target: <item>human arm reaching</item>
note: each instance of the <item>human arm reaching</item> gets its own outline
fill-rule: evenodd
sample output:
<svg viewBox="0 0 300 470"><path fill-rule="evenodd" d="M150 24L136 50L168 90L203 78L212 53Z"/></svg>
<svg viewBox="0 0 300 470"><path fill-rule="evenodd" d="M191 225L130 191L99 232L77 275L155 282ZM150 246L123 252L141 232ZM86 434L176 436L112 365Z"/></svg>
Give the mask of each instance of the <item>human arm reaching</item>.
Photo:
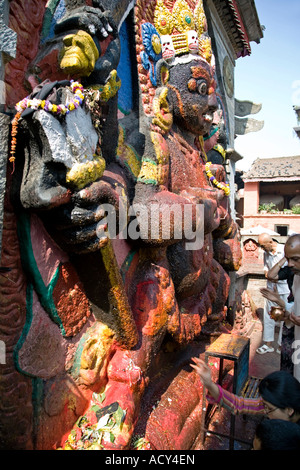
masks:
<svg viewBox="0 0 300 470"><path fill-rule="evenodd" d="M285 309L286 307L286 305L284 301L276 291L271 290L267 288L261 288L260 291L264 298L268 299L269 300L278 304L281 308Z"/></svg>
<svg viewBox="0 0 300 470"><path fill-rule="evenodd" d="M278 275L281 268L282 269L284 265L285 265L287 261L285 257L284 257L277 263L268 271L266 276L268 280L272 281L272 282L280 280Z"/></svg>
<svg viewBox="0 0 300 470"><path fill-rule="evenodd" d="M291 313L288 318L289 318L290 322L292 322L294 325L299 326L300 326L300 317L295 315L294 313Z"/></svg>
<svg viewBox="0 0 300 470"><path fill-rule="evenodd" d="M241 396L238 396L226 390L212 381L211 376L211 371L208 365L201 359L193 357L192 359L196 364L190 364L198 374L204 387L206 388L209 394L207 398L210 403L218 404L225 408L233 414L264 414L264 409L263 402L261 397L255 398L245 398Z"/></svg>
<svg viewBox="0 0 300 470"><path fill-rule="evenodd" d="M281 307L284 309L284 320L289 328L291 323L295 325L300 326L300 317L296 316L292 310L293 310L293 303L289 304L286 304L282 298L281 299L278 293L266 288L263 288L259 290L265 298L276 303Z"/></svg>
<svg viewBox="0 0 300 470"><path fill-rule="evenodd" d="M211 371L209 366L202 360L198 358L194 357L191 359L196 363L194 364L190 364L195 370L199 376L203 385L207 390L212 397L217 400L219 397L219 387L212 381L211 376Z"/></svg>

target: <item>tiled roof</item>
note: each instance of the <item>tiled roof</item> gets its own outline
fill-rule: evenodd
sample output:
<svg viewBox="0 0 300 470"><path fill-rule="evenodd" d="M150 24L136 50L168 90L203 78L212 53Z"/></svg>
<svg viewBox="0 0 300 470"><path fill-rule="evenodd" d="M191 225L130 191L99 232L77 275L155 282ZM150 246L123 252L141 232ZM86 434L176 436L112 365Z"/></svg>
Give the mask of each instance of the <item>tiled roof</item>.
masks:
<svg viewBox="0 0 300 470"><path fill-rule="evenodd" d="M243 178L244 181L300 181L300 156L295 156L291 157L269 158L259 159L255 160L248 172L244 173Z"/></svg>

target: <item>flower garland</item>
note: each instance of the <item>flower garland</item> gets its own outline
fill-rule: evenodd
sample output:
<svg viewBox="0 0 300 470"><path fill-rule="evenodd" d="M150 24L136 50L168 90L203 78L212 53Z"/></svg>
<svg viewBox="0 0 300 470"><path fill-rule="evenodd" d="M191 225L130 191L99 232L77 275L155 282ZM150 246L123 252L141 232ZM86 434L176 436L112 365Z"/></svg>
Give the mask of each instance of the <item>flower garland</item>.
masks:
<svg viewBox="0 0 300 470"><path fill-rule="evenodd" d="M12 173L14 172L15 166L15 154L17 142L16 135L17 137L18 127L18 122L21 116L21 112L17 112L12 122L12 129L11 133L12 137L11 142L10 154L9 161L13 164L13 168Z"/></svg>
<svg viewBox="0 0 300 470"><path fill-rule="evenodd" d="M213 148L213 150L217 151L223 158L223 159L225 163L226 157L226 151L223 147L222 145L218 144L216 144Z"/></svg>
<svg viewBox="0 0 300 470"><path fill-rule="evenodd" d="M42 109L45 111L50 112L58 116L63 116L67 114L71 111L77 109L82 103L84 99L84 90L82 85L78 82L71 80L70 85L71 89L75 96L67 105L61 104L57 105L52 103L48 100L42 100L34 98L29 100L28 96L16 104L15 108L17 112L12 122L12 129L11 133L12 137L11 143L10 156L9 161L13 163L13 169L12 174L14 171L15 155L17 140L16 138L18 129L18 123L22 113L25 109L30 108L35 110Z"/></svg>
<svg viewBox="0 0 300 470"><path fill-rule="evenodd" d="M62 104L58 105L52 103L48 100L40 100L35 98L31 99L25 98L23 100L16 104L16 111L21 112L28 108L36 110L40 108L55 115L63 115L67 114L71 111L78 108L82 103L84 99L83 86L78 82L74 82L72 79L70 86L72 91L75 95L74 99L66 105Z"/></svg>
<svg viewBox="0 0 300 470"><path fill-rule="evenodd" d="M228 196L230 195L230 190L229 185L222 182L219 182L215 177L210 170L210 166L213 164L211 162L207 162L205 165L205 170L208 177L211 182L220 189L224 191L225 195Z"/></svg>

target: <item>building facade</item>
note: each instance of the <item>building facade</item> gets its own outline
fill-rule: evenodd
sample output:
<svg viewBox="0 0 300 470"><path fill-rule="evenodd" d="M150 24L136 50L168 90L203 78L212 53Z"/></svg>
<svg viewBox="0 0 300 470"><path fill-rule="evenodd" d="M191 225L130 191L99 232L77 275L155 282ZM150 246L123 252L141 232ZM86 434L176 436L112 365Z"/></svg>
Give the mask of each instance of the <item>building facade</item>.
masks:
<svg viewBox="0 0 300 470"><path fill-rule="evenodd" d="M285 237L292 233L300 233L300 156L295 157L287 157L272 159L257 159L254 163L249 171L243 175L244 185L244 193L243 227L246 229L260 225L279 234L280 236Z"/></svg>

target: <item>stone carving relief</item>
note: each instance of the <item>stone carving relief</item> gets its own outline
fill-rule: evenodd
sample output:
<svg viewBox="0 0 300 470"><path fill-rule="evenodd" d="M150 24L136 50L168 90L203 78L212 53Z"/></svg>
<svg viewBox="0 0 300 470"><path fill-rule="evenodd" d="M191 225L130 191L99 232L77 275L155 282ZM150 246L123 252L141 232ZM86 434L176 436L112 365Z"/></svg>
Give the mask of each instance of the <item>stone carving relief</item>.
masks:
<svg viewBox="0 0 300 470"><path fill-rule="evenodd" d="M244 242L244 257L245 259L258 260L259 254L259 248L257 244L254 240L250 239Z"/></svg>
<svg viewBox="0 0 300 470"><path fill-rule="evenodd" d="M193 354L200 336L218 330L225 317L229 282L228 270L238 269L241 258L238 229L230 214L228 199L229 189L222 160L208 161L207 156L215 143L208 140L214 118L218 119L213 58L202 1L180 0L170 2L137 0L134 6L129 2L74 2L51 2L55 35L44 41L32 40L34 44L23 63L21 71L12 63L6 79L12 86L15 79L28 89L26 100L11 88L7 106L17 103L18 114L13 121L13 134L7 183L6 220L3 263L13 266L11 292L7 279L1 286L1 296L10 295L11 317L15 317L16 331L7 331L11 342L7 372L24 391L25 408L23 434L13 432L4 412L0 429L11 430L3 442L16 448L64 448L129 449L133 439L143 427L143 441L138 444L144 448L191 449L199 432L201 409L201 385L194 373L183 368L184 361ZM128 115L118 113L118 95L123 91L119 75L121 21L130 28L129 45L136 45L135 63L131 64L132 108ZM167 365L170 388L152 415L146 413L144 404L151 401L156 392L166 388L157 374ZM37 36L45 37L45 2L39 2L35 15ZM12 0L11 17L17 22L19 8L24 8L23 0ZM180 383L188 400L178 405L177 389ZM14 404L17 415L23 402L20 397ZM86 439L87 428L95 434ZM183 215L189 213L189 228ZM1 325L7 313L1 310ZM18 35L22 25L15 25Z"/></svg>

